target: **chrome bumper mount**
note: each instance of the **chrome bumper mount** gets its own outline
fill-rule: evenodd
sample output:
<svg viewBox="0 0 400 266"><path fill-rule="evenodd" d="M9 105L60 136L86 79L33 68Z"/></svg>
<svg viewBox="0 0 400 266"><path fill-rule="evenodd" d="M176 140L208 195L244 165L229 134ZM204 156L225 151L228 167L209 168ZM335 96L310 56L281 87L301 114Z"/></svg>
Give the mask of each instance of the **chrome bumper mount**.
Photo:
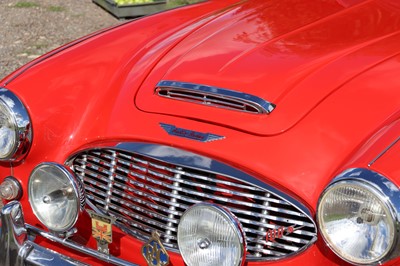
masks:
<svg viewBox="0 0 400 266"><path fill-rule="evenodd" d="M43 247L29 240L27 235L39 235L51 241L85 254L96 258L102 261L116 265L125 266L137 266L137 265L112 256L103 254L99 252L65 239L62 239L25 223L21 206L19 202L14 201L7 204L1 209L0 214L0 266L46 265L58 265L62 266L79 265L89 265Z"/></svg>

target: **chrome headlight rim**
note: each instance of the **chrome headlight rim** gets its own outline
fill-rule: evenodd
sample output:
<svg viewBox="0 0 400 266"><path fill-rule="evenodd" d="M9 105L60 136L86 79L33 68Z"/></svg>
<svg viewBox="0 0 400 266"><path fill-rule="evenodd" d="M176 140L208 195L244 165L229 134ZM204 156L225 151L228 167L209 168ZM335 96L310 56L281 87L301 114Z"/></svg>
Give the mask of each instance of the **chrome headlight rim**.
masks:
<svg viewBox="0 0 400 266"><path fill-rule="evenodd" d="M12 148L8 154L4 157L0 157L0 161L5 162L19 162L26 156L30 149L32 142L32 136L33 136L31 119L28 112L26 108L20 99L12 92L5 88L0 88L0 104L8 111L14 127L15 127L15 142Z"/></svg>
<svg viewBox="0 0 400 266"><path fill-rule="evenodd" d="M80 216L83 213L86 201L84 190L83 186L79 178L77 178L72 170L68 168L63 165L53 162L43 162L35 167L31 173L29 178L28 187L28 195L30 204L33 212L40 222L48 228L52 232L56 233L61 236L66 232L70 231L74 227ZM73 197L75 197L76 202L75 207L77 211L74 215L73 219L71 219L67 226L61 228L57 228L50 226L44 219L42 215L37 208L35 201L34 201L31 189L32 189L33 176L40 170L42 170L47 167L53 168L64 176L71 186L72 188Z"/></svg>
<svg viewBox="0 0 400 266"><path fill-rule="evenodd" d="M333 252L345 261L351 264L358 265L370 265L381 264L394 258L400 256L400 236L398 233L400 230L400 190L394 183L384 176L372 170L363 168L353 168L346 170L333 179L321 195L318 202L316 217L319 230L323 239ZM390 246L384 254L373 261L369 261L364 263L352 261L340 254L329 240L324 234L325 230L322 226L321 217L321 204L323 199L330 190L336 186L341 186L343 185L353 185L367 190L375 196L387 210L393 225L393 240Z"/></svg>
<svg viewBox="0 0 400 266"><path fill-rule="evenodd" d="M234 230L235 234L238 238L238 242L240 243L240 259L237 265L244 265L246 258L246 249L247 245L244 231L242 226L240 222L232 212L226 208L218 204L213 203L209 202L199 202L189 207L183 214L180 219L178 227L178 232L177 236L178 240L178 245L179 247L180 235L180 227L181 223L187 215L197 209L204 208L210 209L223 216L229 223L230 227ZM188 260L183 252L180 250L181 255L186 263L188 263ZM196 244L200 245L199 243Z"/></svg>

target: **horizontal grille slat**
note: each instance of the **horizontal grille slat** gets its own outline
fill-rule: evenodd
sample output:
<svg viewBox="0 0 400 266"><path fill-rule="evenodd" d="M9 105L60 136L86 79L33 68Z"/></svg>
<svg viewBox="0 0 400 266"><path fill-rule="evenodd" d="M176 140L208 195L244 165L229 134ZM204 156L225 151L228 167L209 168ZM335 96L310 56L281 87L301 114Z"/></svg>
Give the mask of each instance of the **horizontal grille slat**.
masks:
<svg viewBox="0 0 400 266"><path fill-rule="evenodd" d="M285 236L284 236L279 240L287 240L288 243L295 244L305 244L308 242L305 240L300 238ZM265 244L268 243L268 245L273 245L271 246L275 245L270 243L275 243L277 242L266 241L266 237L265 236L263 237L248 237L247 241L253 241L259 243ZM293 250L298 250L299 248L300 247L295 247L289 248ZM280 246L286 246L288 245L284 245L280 244Z"/></svg>
<svg viewBox="0 0 400 266"><path fill-rule="evenodd" d="M269 215L263 214L241 209L236 209L238 208L231 207L230 210L236 213L239 213L245 215L253 216L257 218L267 218L265 219L272 217ZM304 215L302 215L296 212L292 212L294 213L290 215L301 217L304 218ZM268 210L266 211L273 209L275 212L276 210L276 208L273 208L265 207L264 210ZM280 213L288 214L289 213L284 210ZM291 213L290 211L289 214Z"/></svg>
<svg viewBox="0 0 400 266"><path fill-rule="evenodd" d="M204 183L197 182L193 180L188 181L171 177L160 173L155 172L150 170L148 173L152 174L159 177L166 179L170 181L178 182L182 184L190 185L194 187L198 187L206 189L215 191L216 192L229 193L234 195L246 197L261 200L269 201L270 199L267 197L263 197L259 196L249 193L242 193L230 190L231 189L226 189L220 188L217 186L213 186L202 184ZM281 201L278 202L283 204L285 203Z"/></svg>
<svg viewBox="0 0 400 266"><path fill-rule="evenodd" d="M126 216L121 215L119 212L116 212L112 210L110 210L109 213L110 214L116 218L132 226L132 228L136 228L135 229L131 231L136 232L136 234L140 234L145 233L151 234L152 231L158 229L154 227L149 227L149 226L137 221L136 219L134 222L130 219L127 219ZM142 231L137 231L140 230Z"/></svg>
<svg viewBox="0 0 400 266"><path fill-rule="evenodd" d="M161 204L174 206L174 207L186 209L190 206L182 204L172 202L164 199L160 197L157 197L148 193L142 192L138 190L135 190L129 187L125 189L139 198L140 197L145 197L150 199ZM123 188L121 184L116 183L115 186L122 188ZM135 202L138 199L134 199Z"/></svg>
<svg viewBox="0 0 400 266"><path fill-rule="evenodd" d="M274 217L275 216L266 215L265 217L268 219L278 222L287 223L287 224L303 226L307 226L312 227L312 224L294 220L290 220L282 218ZM255 225L263 226L267 227L264 223L248 219L239 218L239 220L243 223L247 223ZM235 211L233 210L231 211L235 213Z"/></svg>
<svg viewBox="0 0 400 266"><path fill-rule="evenodd" d="M160 177L161 177L184 184L189 184L193 186L198 186L203 188L212 189L216 191L223 192L231 193L237 195L248 197L260 200L273 202L278 204L287 205L289 204L284 201L267 197L256 195L249 193L242 193L227 189L221 189L215 186L208 186L193 179L190 180L190 182L180 179L176 179L172 177L160 174L153 171L148 171ZM217 184L223 184L228 186L240 188L249 190L253 191L261 192L261 190L254 187L244 186L239 186L236 184L229 182L225 182L218 180L213 179L202 176L191 174L187 172L175 171L171 169L166 167L161 168L165 170L168 170L176 174L183 174L186 176L206 181L211 181ZM151 164L149 165L157 167L156 166L157 165Z"/></svg>
<svg viewBox="0 0 400 266"><path fill-rule="evenodd" d="M248 250L249 251L253 251L255 253L262 253L258 255L260 256L259 257L263 256L261 254L268 256L275 257L283 257L287 254L286 253L277 251L275 250L267 250L260 248L253 247L249 247Z"/></svg>
<svg viewBox="0 0 400 266"><path fill-rule="evenodd" d="M250 237L246 240L249 240L257 242L261 239L265 239L267 234L265 230L256 230L246 227L243 230L248 233L250 233L254 235L254 237ZM299 243L306 244L307 242L306 240L298 238L286 236L283 236L282 239L286 239L289 240L294 243ZM291 234L297 235L295 234L301 235L305 233L305 234L309 233L300 230L297 230ZM269 226L265 226L266 228L273 229L277 229L280 227L272 225L267 225Z"/></svg>
<svg viewBox="0 0 400 266"><path fill-rule="evenodd" d="M100 198L93 195L87 195L87 198L93 202L93 203L95 202L99 203L97 204L95 205L103 206L104 208L104 203L105 203L103 198Z"/></svg>
<svg viewBox="0 0 400 266"><path fill-rule="evenodd" d="M164 221L178 223L179 221L175 219L169 219L168 216L161 215L158 211L161 211L161 208L156 208L153 210L135 205L127 201L114 197L109 198L114 202L117 202L121 204L120 206L137 211L137 212L149 215L150 217L157 218ZM147 206L152 207L155 205L153 204ZM178 211L176 215L180 215ZM171 211L166 211L171 213L173 212Z"/></svg>
<svg viewBox="0 0 400 266"><path fill-rule="evenodd" d="M177 194L174 194L165 190L159 189L158 188L147 185L146 185L142 188L153 190L153 191L158 193L161 195L165 196L169 196L169 197L181 200L185 200L185 198L187 202L192 203L191 205L199 202L199 200L191 200L193 199L183 197ZM136 185L139 183L137 182L129 181L129 183ZM184 206L186 206L185 204Z"/></svg>
<svg viewBox="0 0 400 266"><path fill-rule="evenodd" d="M185 165L178 165L166 160L157 159L129 150L107 148L82 151L71 160L71 167L83 181L89 204L105 214L114 216L117 220L117 225L134 237L144 241L150 239L152 230L157 230L161 235L161 240L168 249L179 252L177 242L177 229L180 218L188 207L194 204L206 201L225 206L237 217L243 227L247 243L247 260L261 261L282 258L295 253L305 248L316 240L316 230L315 223L302 211L291 202L275 194L275 190L269 190L238 178L213 171L208 171ZM276 236L277 232L286 232L278 237L271 238L270 233Z"/></svg>
<svg viewBox="0 0 400 266"><path fill-rule="evenodd" d="M247 240L249 241L256 242L260 244L268 245L268 246L285 250L297 251L300 248L293 246L287 245L276 242L267 241L256 239L254 239L250 237Z"/></svg>
<svg viewBox="0 0 400 266"><path fill-rule="evenodd" d="M169 167L150 163L149 165L161 170L165 170L170 172L174 174L183 174L189 177L195 178L203 181L214 182L220 184L228 185L228 186L255 191L259 191L261 190L257 188L252 186L248 186L231 182L224 180L220 180L213 178L212 178L205 176L199 175L192 173L186 171L186 172ZM285 203L287 202L282 202Z"/></svg>
<svg viewBox="0 0 400 266"><path fill-rule="evenodd" d="M228 202L236 204L241 204L247 206L247 207L258 208L264 209L265 206L258 204L254 204L247 202L241 202L224 197L216 196L209 194L198 192L194 190L190 189L186 189L181 187L175 187L174 185L170 184L164 184L165 187L189 194L191 194L195 196L202 197L215 200L219 200L223 202ZM158 185L163 184L162 181L157 180L153 178L141 176L141 178L146 179L146 180ZM155 172L147 171L150 173L154 173ZM233 193L231 194L235 194L237 193Z"/></svg>
<svg viewBox="0 0 400 266"><path fill-rule="evenodd" d="M153 219L148 219L148 217L137 213L132 211L128 211L127 209L114 204L110 204L109 206L112 210L120 212L118 213L123 213L129 216L138 220L144 224L152 225L154 229L155 228L161 228L163 229L176 231L176 228L167 226L165 223L158 222L157 220ZM160 216L154 217L154 215L153 213L153 218L156 218Z"/></svg>

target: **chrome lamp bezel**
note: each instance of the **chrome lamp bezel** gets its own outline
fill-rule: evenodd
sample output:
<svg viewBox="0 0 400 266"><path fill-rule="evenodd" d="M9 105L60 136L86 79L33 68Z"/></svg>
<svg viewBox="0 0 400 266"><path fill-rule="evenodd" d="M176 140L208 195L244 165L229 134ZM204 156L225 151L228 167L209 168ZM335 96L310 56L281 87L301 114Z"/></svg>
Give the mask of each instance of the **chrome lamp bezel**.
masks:
<svg viewBox="0 0 400 266"><path fill-rule="evenodd" d="M245 264L246 258L246 240L244 232L242 226L240 222L233 213L232 213L227 209L220 205L208 202L202 202L195 204L188 208L184 213L181 218L180 222L178 226L178 235L177 233L178 241L178 247L180 240L180 232L181 224L185 217L191 212L197 211L197 209L206 208L214 211L224 217L234 231L235 235L238 237L238 241L240 244L240 252L239 256L240 258L236 266L241 266ZM188 265L190 265L187 260L186 254L181 250L180 250L183 258ZM199 243L196 244L200 245Z"/></svg>
<svg viewBox="0 0 400 266"><path fill-rule="evenodd" d="M28 186L29 201L32 207L32 211L41 223L47 227L50 231L55 233L60 236L64 235L68 232L74 227L80 216L83 213L86 201L84 190L80 180L76 177L72 170L60 164L56 163L48 162L43 163L35 167L30 176ZM75 196L76 204L75 208L77 210L72 220L63 228L57 228L50 226L43 219L42 214L38 211L34 201L31 189L32 189L33 176L35 175L37 171L42 170L49 167L54 169L60 173L69 183L72 186L73 190L71 193L74 198ZM46 195L42 195L43 202Z"/></svg>
<svg viewBox="0 0 400 266"><path fill-rule="evenodd" d="M32 135L33 137L32 125L30 117L26 108L20 99L12 92L5 88L0 88L0 99L1 103L8 111L12 117L14 125L16 129L15 133L16 137L15 141L16 141L11 151L6 157L0 158L0 161L7 162L17 162L22 160L28 153L32 143Z"/></svg>
<svg viewBox="0 0 400 266"><path fill-rule="evenodd" d="M320 196L317 208L317 223L323 239L331 249L337 255L347 262L356 265L380 265L396 257L400 256L400 189L390 180L381 174L369 169L361 168L352 168L343 172L335 177ZM370 190L369 192L374 194L386 207L393 221L393 225L394 237L393 242L384 256L378 260L366 263L354 262L342 256L331 246L331 244L324 235L324 230L321 226L320 217L320 209L321 201L326 193L334 186L346 184L356 185Z"/></svg>

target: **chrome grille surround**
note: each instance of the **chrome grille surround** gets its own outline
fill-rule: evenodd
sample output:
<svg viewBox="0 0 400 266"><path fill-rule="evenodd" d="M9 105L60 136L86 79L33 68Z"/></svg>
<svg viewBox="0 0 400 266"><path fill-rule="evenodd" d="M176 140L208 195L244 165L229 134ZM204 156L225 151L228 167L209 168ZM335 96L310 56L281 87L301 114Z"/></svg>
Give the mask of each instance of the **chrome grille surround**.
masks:
<svg viewBox="0 0 400 266"><path fill-rule="evenodd" d="M256 96L236 91L210 86L174 81L163 80L158 83L155 91L159 96L171 99L195 103L221 108L255 114L270 114L274 109L276 105Z"/></svg>
<svg viewBox="0 0 400 266"><path fill-rule="evenodd" d="M246 236L248 261L258 261L275 260L298 254L317 240L317 228L307 208L287 195L251 176L230 166L203 156L167 146L141 143L120 143L115 145L81 151L66 162L83 181L89 206L95 211L117 217L116 225L135 238L146 241L150 238L152 230L157 230L161 235L161 240L167 249L179 252L176 235L180 217L187 208L195 203L207 201L222 205L229 209L241 222ZM277 236L280 232L285 232L274 239L268 238L272 233ZM294 232L279 231L291 227Z"/></svg>

